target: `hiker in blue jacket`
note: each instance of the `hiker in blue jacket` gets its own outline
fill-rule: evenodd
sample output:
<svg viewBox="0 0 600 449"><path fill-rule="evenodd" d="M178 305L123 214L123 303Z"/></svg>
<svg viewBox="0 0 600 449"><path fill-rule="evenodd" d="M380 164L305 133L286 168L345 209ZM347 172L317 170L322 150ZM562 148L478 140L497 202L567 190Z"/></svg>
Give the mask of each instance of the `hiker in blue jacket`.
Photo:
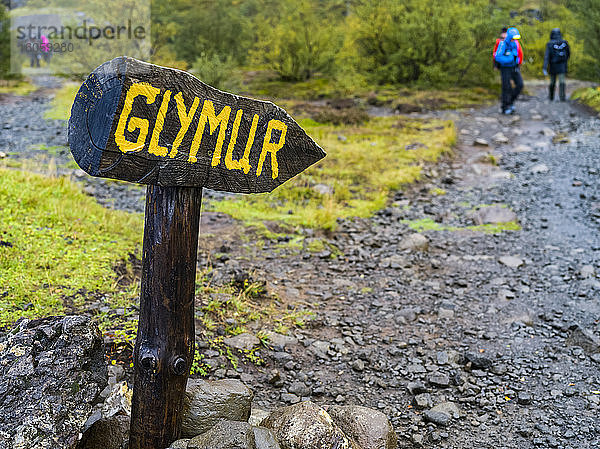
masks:
<svg viewBox="0 0 600 449"><path fill-rule="evenodd" d="M550 35L550 40L547 44L544 58L543 73L547 76L549 71L550 75L549 96L550 101L554 100L556 81L557 76L559 80L559 93L560 101L566 101L566 87L565 78L567 70L567 63L570 56L570 50L568 42L562 38L561 32L559 28L553 28Z"/></svg>
<svg viewBox="0 0 600 449"><path fill-rule="evenodd" d="M512 114L514 111L514 103L523 88L523 80L520 72L519 61L519 47L516 41L520 38L520 34L516 27L512 27L507 30L506 38L500 42L494 54L494 58L499 67L501 73L502 89L501 101L503 114ZM514 83L514 88L511 84Z"/></svg>

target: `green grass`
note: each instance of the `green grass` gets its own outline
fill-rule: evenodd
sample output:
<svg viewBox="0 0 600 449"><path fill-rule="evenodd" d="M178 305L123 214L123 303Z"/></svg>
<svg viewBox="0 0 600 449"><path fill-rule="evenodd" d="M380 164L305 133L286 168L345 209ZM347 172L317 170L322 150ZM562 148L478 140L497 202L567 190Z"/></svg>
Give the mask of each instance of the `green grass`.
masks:
<svg viewBox="0 0 600 449"><path fill-rule="evenodd" d="M6 326L21 317L31 318L64 313L67 298L71 306L83 308L87 293L99 292L108 296L105 301L116 304L129 304L136 294L135 286L129 291L118 287L113 267L132 253L138 254L143 226L141 215L105 209L88 196L81 192L80 188L65 178L51 178L26 172L0 168L0 288L0 326Z"/></svg>
<svg viewBox="0 0 600 449"><path fill-rule="evenodd" d="M344 126L322 125L310 119L299 120L301 125L313 139L325 149L327 157L269 194L251 195L211 203L211 209L226 213L251 225L265 220L276 221L293 226L300 226L328 229L334 229L338 218L351 217L367 217L386 205L390 192L419 179L423 164L434 161L442 154L450 151L456 137L453 122L435 120L425 121L394 117L373 118L361 126Z"/></svg>
<svg viewBox="0 0 600 449"><path fill-rule="evenodd" d="M314 78L306 81L292 82L284 81L277 78L276 74L267 70L247 70L244 75L245 79L242 93L252 96L260 96L272 99L288 99L307 100L332 99L350 97L375 105L395 107L399 104L416 106L425 109L456 109L489 102L497 99L497 93L483 87L455 88L449 88L444 90L390 85L370 85L365 82L345 82L330 78Z"/></svg>
<svg viewBox="0 0 600 449"><path fill-rule="evenodd" d="M582 103L590 107L599 112L600 112L600 86L595 88L582 88L577 90L572 94L571 98L577 100Z"/></svg>
<svg viewBox="0 0 600 449"><path fill-rule="evenodd" d="M36 90L37 90L37 86L23 80L0 80L0 94L11 94L15 95L24 96L28 95Z"/></svg>
<svg viewBox="0 0 600 449"><path fill-rule="evenodd" d="M75 97L79 89L80 84L70 82L63 85L60 89L56 91L55 96L51 102L51 107L45 111L44 116L45 119L54 120L68 120L70 115L71 107Z"/></svg>
<svg viewBox="0 0 600 449"><path fill-rule="evenodd" d="M419 232L428 231L458 231L467 230L494 234L509 231L517 231L521 230L521 226L516 222L513 221L504 223L492 224L474 225L461 227L444 225L436 222L429 218L423 218L425 219L411 220L403 220L402 222L408 225L410 228Z"/></svg>

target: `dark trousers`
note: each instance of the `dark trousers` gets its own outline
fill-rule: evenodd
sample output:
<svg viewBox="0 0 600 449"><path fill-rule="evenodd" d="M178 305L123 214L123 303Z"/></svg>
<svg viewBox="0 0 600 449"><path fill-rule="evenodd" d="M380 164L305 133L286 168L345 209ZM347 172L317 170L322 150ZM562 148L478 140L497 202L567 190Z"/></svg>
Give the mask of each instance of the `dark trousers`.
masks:
<svg viewBox="0 0 600 449"><path fill-rule="evenodd" d="M508 107L512 105L520 93L523 87L523 80L520 72L520 68L518 67L500 67L502 86L502 94L501 98L502 104L502 110L505 111ZM511 79L514 86L511 83Z"/></svg>
<svg viewBox="0 0 600 449"><path fill-rule="evenodd" d="M560 73L556 74L551 72L550 76L549 95L549 99L552 100L554 99L555 88L557 76L559 81L559 94L561 102L566 100L566 90L565 73Z"/></svg>

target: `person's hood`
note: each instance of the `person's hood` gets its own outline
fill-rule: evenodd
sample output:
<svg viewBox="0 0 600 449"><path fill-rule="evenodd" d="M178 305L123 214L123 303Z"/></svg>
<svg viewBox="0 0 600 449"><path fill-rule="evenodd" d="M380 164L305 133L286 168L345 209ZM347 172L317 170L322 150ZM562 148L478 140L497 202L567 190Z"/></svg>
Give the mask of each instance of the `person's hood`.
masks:
<svg viewBox="0 0 600 449"><path fill-rule="evenodd" d="M562 40L562 35L560 29L561 28L555 28L551 30L550 36L550 40Z"/></svg>
<svg viewBox="0 0 600 449"><path fill-rule="evenodd" d="M513 27L509 27L507 31L507 40L509 41L515 39L513 40L517 40L521 38L520 33L517 28Z"/></svg>

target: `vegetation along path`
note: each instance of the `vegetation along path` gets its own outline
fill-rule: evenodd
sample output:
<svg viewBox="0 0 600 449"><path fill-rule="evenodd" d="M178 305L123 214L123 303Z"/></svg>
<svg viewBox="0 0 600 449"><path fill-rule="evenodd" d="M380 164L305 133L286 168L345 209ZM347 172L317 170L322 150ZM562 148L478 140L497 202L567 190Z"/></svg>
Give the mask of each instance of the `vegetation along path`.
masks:
<svg viewBox="0 0 600 449"><path fill-rule="evenodd" d="M255 407L266 409L308 398L320 403L359 404L381 409L390 417L399 435L399 447L488 448L594 448L600 446L600 190L599 121L570 103L548 103L543 86L529 83L531 94L517 103L517 116L500 116L497 106L455 113L459 136L454 155L426 168L420 182L395 194L393 202L370 218L339 220L334 231L300 229L291 240L285 227L273 221L254 231L220 212L204 212L201 226L197 324L198 355L194 373L214 378L238 376L255 390ZM44 121L30 128L29 100L0 102L10 120L1 132L0 142L10 142L13 135L52 134L51 149L31 145L48 140L37 136L10 149L9 159L19 160L19 151L54 153L61 171L64 140L60 124ZM140 210L142 192L102 181L86 188L102 202L130 210ZM263 310L274 305L287 311L286 321L252 320L253 310ZM231 281L252 301L243 304L219 287ZM87 297L86 313L108 314L99 298ZM290 330L287 336L266 332ZM233 337L243 327L247 332Z"/></svg>

